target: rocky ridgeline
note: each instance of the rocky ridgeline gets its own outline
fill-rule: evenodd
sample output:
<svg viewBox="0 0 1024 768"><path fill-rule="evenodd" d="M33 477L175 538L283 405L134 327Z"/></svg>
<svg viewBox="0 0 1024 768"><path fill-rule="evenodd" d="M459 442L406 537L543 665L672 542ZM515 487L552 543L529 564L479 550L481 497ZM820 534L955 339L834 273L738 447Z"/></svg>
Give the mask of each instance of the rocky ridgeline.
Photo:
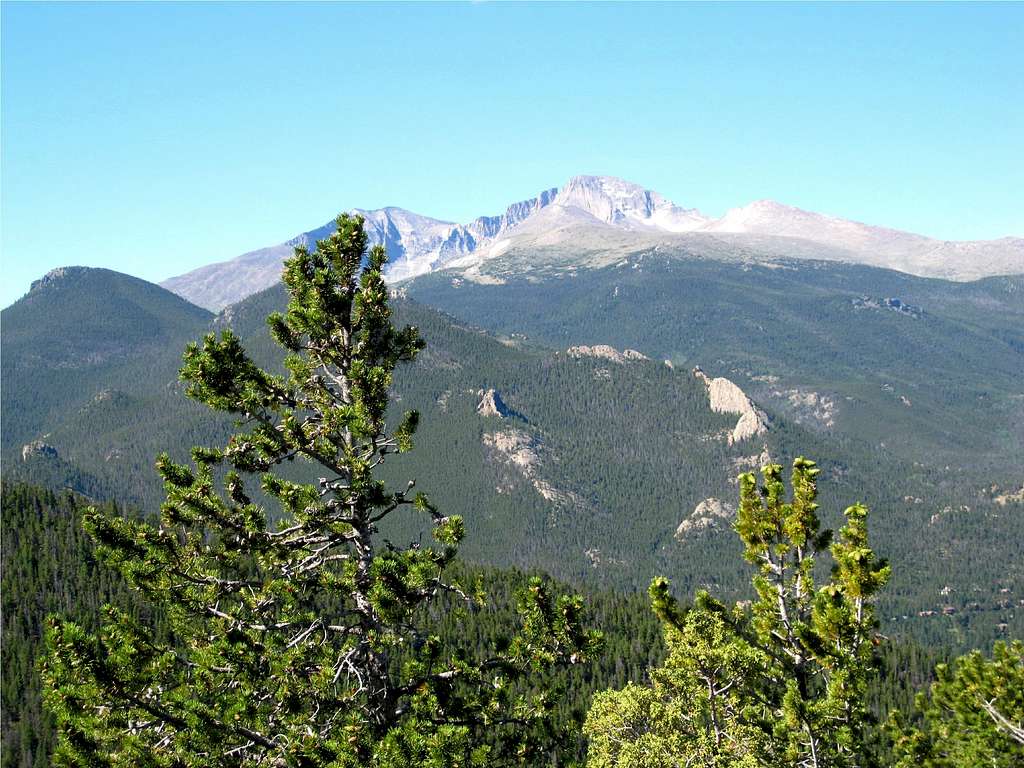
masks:
<svg viewBox="0 0 1024 768"><path fill-rule="evenodd" d="M755 406L743 391L735 383L723 377L709 378L699 367L695 367L692 372L696 378L703 382L707 390L711 410L720 413L736 414L740 417L728 438L729 445L762 434L767 431L768 423L766 414Z"/></svg>
<svg viewBox="0 0 1024 768"><path fill-rule="evenodd" d="M645 361L651 359L634 349L625 349L620 352L613 347L606 345L595 345L593 346L574 346L567 349L566 354L570 357L576 359L587 357L605 359L620 364L624 364L629 361Z"/></svg>
<svg viewBox="0 0 1024 768"><path fill-rule="evenodd" d="M950 242L819 214L765 199L731 210L717 220L694 208L683 208L650 189L610 176L575 176L563 186L545 189L532 198L508 205L503 214L482 216L462 225L395 207L371 210L350 209L363 216L370 243L385 245L389 255L388 278L393 283L445 268L468 269L467 276L478 282L480 263L510 251L542 244L571 245L572 260L567 266L580 266L578 245L585 232L596 232L597 250L606 250L612 240L625 244L632 250L682 243L716 255L724 245L731 255L739 249L763 256L778 255L779 245L792 258L837 259L959 281L994 275L1019 274L1024 264L1024 238L1009 237L990 241ZM165 280L161 285L198 305L217 311L279 281L282 262L298 244L310 247L334 230L333 220L283 242ZM865 297L866 306L880 306L914 316L919 310L894 299L877 300Z"/></svg>

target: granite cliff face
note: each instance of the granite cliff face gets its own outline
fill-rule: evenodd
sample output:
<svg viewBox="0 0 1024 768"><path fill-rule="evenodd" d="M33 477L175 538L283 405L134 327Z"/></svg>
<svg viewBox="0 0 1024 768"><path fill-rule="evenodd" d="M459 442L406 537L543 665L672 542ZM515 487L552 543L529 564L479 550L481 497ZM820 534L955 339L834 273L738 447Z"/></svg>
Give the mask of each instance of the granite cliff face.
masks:
<svg viewBox="0 0 1024 768"><path fill-rule="evenodd" d="M652 229L667 232L688 232L702 228L712 221L697 210L681 208L657 193L621 179L603 176L578 176L572 178L558 193L552 204L564 208L574 208L584 212L604 224L629 229Z"/></svg>
<svg viewBox="0 0 1024 768"><path fill-rule="evenodd" d="M680 522L674 534L677 540L683 541L692 536L700 534L721 528L728 527L728 523L735 516L736 510L735 506L728 502L724 502L716 498L707 498L697 504L693 511Z"/></svg>
<svg viewBox="0 0 1024 768"><path fill-rule="evenodd" d="M46 287L56 285L66 278L73 278L84 275L90 271L90 268L79 266L65 266L52 269L40 278L32 282L30 286L30 292L37 291Z"/></svg>
<svg viewBox="0 0 1024 768"><path fill-rule="evenodd" d="M503 214L496 216L487 216L479 217L463 228L474 237L476 242L494 239L515 227L541 209L551 204L558 192L557 187L542 191L537 197L510 205Z"/></svg>
<svg viewBox="0 0 1024 768"><path fill-rule="evenodd" d="M499 393L493 389L489 389L485 391L481 390L477 393L481 398L476 410L479 415L485 417L494 417L503 418L507 417L510 413L509 409L502 400Z"/></svg>
<svg viewBox="0 0 1024 768"><path fill-rule="evenodd" d="M723 377L710 378L697 366L693 371L695 377L704 383L708 393L710 409L716 412L736 414L740 417L727 439L730 445L764 433L768 430L768 423L766 414L755 406L741 389L733 382Z"/></svg>

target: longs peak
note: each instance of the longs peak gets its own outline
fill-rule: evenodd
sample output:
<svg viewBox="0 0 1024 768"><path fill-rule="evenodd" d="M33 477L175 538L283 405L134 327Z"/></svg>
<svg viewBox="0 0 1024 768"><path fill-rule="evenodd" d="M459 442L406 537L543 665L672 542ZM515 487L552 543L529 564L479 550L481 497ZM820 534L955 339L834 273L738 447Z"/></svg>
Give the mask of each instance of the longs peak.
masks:
<svg viewBox="0 0 1024 768"><path fill-rule="evenodd" d="M399 281L451 266L468 267L499 255L515 244L524 249L560 245L571 258L585 240L590 251L615 242L618 247L645 247L657 242L681 244L696 252L722 253L722 248L764 254L841 260L895 269L914 274L955 279L971 279L991 275L1024 273L1024 238L949 243L906 232L869 225L799 209L770 200L759 200L714 219L693 208L684 208L652 190L613 176L583 175L571 177L561 188L548 188L532 198L510 204L503 213L478 217L463 224L427 217L395 206L373 210L349 209L364 216L370 243L386 245L390 258L389 279ZM298 243L312 245L333 230L333 221L277 245L258 250L169 279L160 284L198 305L217 310L274 284L280 277L281 263Z"/></svg>

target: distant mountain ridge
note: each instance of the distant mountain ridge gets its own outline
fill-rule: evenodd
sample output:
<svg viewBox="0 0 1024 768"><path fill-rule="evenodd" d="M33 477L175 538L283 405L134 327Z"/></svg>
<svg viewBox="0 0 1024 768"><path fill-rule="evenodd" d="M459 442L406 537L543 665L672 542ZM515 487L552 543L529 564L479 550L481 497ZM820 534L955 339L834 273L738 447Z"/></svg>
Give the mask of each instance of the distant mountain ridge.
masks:
<svg viewBox="0 0 1024 768"><path fill-rule="evenodd" d="M371 243L386 245L390 258L389 278L395 282L445 268L479 270L482 265L512 249L560 249L562 261L571 264L581 251L629 252L662 244L684 245L695 254L716 259L737 252L834 260L878 266L923 276L965 281L993 275L1024 273L1024 238L1007 237L998 240L953 242L818 214L765 199L734 209L717 219L678 205L658 193L622 179L606 176L575 176L562 187L546 189L533 198L509 205L503 214L478 217L466 225L433 218L395 207L372 210L350 209L364 216ZM216 311L274 284L279 279L282 260L299 244L310 246L333 230L333 221L277 245L260 249L165 280L160 285L199 305Z"/></svg>

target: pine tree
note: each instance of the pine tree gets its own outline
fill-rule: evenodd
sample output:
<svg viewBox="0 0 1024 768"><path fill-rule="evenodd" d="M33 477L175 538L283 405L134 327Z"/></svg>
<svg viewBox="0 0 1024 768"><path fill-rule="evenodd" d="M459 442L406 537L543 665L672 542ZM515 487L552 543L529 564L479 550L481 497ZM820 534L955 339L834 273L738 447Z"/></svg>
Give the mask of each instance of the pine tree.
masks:
<svg viewBox="0 0 1024 768"><path fill-rule="evenodd" d="M997 642L989 659L976 650L958 658L951 665L941 664L936 668L936 680L929 689L918 694L916 705L920 718L916 725L909 724L898 714L893 716L889 725L894 737L898 768L967 768L971 766L991 766L995 768L1009 768L1024 764L1024 642L1015 640L1011 642Z"/></svg>
<svg viewBox="0 0 1024 768"><path fill-rule="evenodd" d="M781 465L765 466L760 488L752 474L740 475L740 503L735 528L745 546L744 557L757 568L753 583L757 598L749 608L740 604L730 610L706 593L699 593L693 606L684 610L671 595L667 579L657 578L651 585L652 606L663 623L669 656L664 667L651 671L652 687L634 687L597 696L585 727L591 739L590 761L596 766L621 768L685 764L696 766L792 766L796 768L841 768L871 765L866 728L871 719L866 705L874 652L876 627L871 600L889 578L889 567L877 559L867 543L866 508L857 504L845 510L846 522L834 544L830 531L821 531L817 513L816 465L800 457L793 463L791 500L786 501ZM830 580L822 586L815 585L815 557L829 549L834 563Z"/></svg>
<svg viewBox="0 0 1024 768"><path fill-rule="evenodd" d="M241 430L222 448L195 448L191 467L161 456L156 463L168 493L157 526L89 510L84 520L102 558L166 618L170 636L158 637L148 626L108 605L98 635L52 616L47 625L48 652L41 664L47 703L59 725L58 764L97 766L441 766L494 764L528 757L552 704L546 692L530 692L530 677L557 665L580 663L595 648L599 638L582 627L580 599L554 596L546 584L535 578L519 598L520 626L485 658L449 645L430 631L429 607L457 599L471 605L483 598L444 576L465 533L462 519L442 514L414 485L389 491L374 472L389 456L409 449L419 416L409 411L389 430L389 390L395 366L413 359L424 344L415 327L394 327L382 273L387 256L380 245L368 251L362 218L341 215L335 231L311 252L300 245L284 266L289 308L267 318L274 339L286 349L283 375L273 375L255 365L230 330L188 347L181 372L189 397L236 416ZM401 509L420 515L432 532L434 545L393 546L377 532L384 519ZM297 458L319 467L324 476L311 485L284 479L280 466ZM266 499L281 507L276 523L246 489L255 476Z"/></svg>

